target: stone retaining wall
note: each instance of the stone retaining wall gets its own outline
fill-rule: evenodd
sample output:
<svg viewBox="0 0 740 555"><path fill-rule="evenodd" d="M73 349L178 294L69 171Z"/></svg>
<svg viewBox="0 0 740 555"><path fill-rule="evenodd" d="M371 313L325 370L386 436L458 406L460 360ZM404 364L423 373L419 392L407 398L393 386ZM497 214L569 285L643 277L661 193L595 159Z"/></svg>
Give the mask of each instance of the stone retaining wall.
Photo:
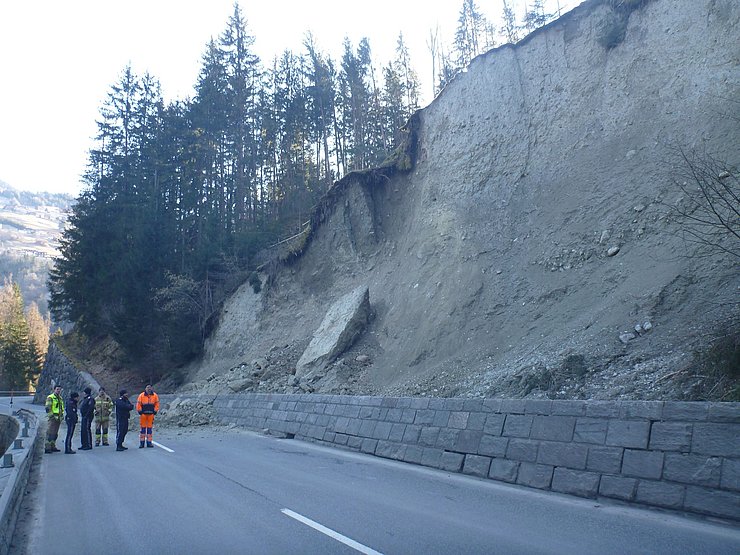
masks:
<svg viewBox="0 0 740 555"><path fill-rule="evenodd" d="M38 404L43 404L55 385L61 385L63 389L63 397L66 402L71 392L75 391L79 392L82 398L85 387L91 387L95 396L100 386L93 376L86 372L78 370L75 366L59 348L53 339L51 339L42 371L39 378L33 403Z"/></svg>
<svg viewBox="0 0 740 555"><path fill-rule="evenodd" d="M577 401L419 398L245 393L217 396L212 403L221 422L351 449L386 458L547 490L591 498L604 497L632 503L740 520L740 403L617 401Z"/></svg>

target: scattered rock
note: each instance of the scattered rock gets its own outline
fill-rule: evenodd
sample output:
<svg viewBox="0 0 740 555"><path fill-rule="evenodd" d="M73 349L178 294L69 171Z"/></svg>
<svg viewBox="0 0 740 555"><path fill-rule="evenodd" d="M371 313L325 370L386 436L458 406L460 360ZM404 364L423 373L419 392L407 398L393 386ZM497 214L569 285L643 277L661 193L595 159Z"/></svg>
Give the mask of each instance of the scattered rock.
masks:
<svg viewBox="0 0 740 555"><path fill-rule="evenodd" d="M630 332L626 332L619 335L619 339L622 343L626 344L628 343L637 337L636 333Z"/></svg>
<svg viewBox="0 0 740 555"><path fill-rule="evenodd" d="M356 357L356 361L362 364L369 364L371 360L369 356L364 354Z"/></svg>
<svg viewBox="0 0 740 555"><path fill-rule="evenodd" d="M210 374L206 380L207 382L211 382L217 378L216 374L214 373Z"/></svg>
<svg viewBox="0 0 740 555"><path fill-rule="evenodd" d="M649 332L652 328L653 327L650 321L645 321L642 325L642 327L645 332Z"/></svg>
<svg viewBox="0 0 740 555"><path fill-rule="evenodd" d="M613 246L609 248L607 252L607 256L612 257L619 253L620 251L620 247L616 246Z"/></svg>
<svg viewBox="0 0 740 555"><path fill-rule="evenodd" d="M236 380L228 383L228 388L233 392L237 393L253 387L255 383L252 379L247 378L247 379Z"/></svg>
<svg viewBox="0 0 740 555"><path fill-rule="evenodd" d="M718 176L718 179L722 180L725 179L729 178L731 176L730 172L726 171L722 171Z"/></svg>

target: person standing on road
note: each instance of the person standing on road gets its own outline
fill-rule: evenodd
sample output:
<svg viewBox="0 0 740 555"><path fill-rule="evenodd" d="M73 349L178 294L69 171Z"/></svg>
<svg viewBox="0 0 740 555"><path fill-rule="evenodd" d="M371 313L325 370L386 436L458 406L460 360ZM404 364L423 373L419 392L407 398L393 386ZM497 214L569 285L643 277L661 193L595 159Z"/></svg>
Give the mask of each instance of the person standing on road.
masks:
<svg viewBox="0 0 740 555"><path fill-rule="evenodd" d="M100 387L98 395L95 400L95 407L94 411L95 423L95 446L100 446L102 437L102 446L109 446L108 437L108 432L110 417L112 411L113 403L103 387Z"/></svg>
<svg viewBox="0 0 740 555"><path fill-rule="evenodd" d="M130 414L134 407L127 395L127 390L123 389L119 391L119 397L114 402L116 409L116 451L123 451L127 449L123 444L126 435L128 431Z"/></svg>
<svg viewBox="0 0 740 555"><path fill-rule="evenodd" d="M72 392L68 400L66 407L65 419L67 430L65 440L65 454L74 454L77 452L72 449L72 444L75 428L78 421L78 405L79 393L75 392Z"/></svg>
<svg viewBox="0 0 740 555"><path fill-rule="evenodd" d="M61 422L64 414L64 402L61 395L62 387L57 385L53 388L53 392L47 398L45 404L45 408L47 415L48 422L47 431L47 439L45 449L45 453L61 452L56 446L56 441Z"/></svg>
<svg viewBox="0 0 740 555"><path fill-rule="evenodd" d="M89 386L84 389L85 396L79 406L81 418L81 445L80 450L92 450L92 433L91 429L95 408L95 400L91 394L92 390Z"/></svg>
<svg viewBox="0 0 740 555"><path fill-rule="evenodd" d="M144 391L138 396L136 408L140 418L140 443L139 448L143 448L146 440L146 447L153 448L153 427L154 417L158 412L160 407L158 395L153 390L151 384L147 384Z"/></svg>

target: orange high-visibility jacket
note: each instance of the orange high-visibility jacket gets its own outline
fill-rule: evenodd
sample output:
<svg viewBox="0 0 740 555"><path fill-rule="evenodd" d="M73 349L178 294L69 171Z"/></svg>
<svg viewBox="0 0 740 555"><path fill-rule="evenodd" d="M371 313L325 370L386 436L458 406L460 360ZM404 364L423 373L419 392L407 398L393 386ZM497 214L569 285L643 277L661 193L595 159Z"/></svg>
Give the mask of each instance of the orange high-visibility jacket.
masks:
<svg viewBox="0 0 740 555"><path fill-rule="evenodd" d="M160 404L158 395L153 391L151 395L147 395L145 391L138 396L136 406L137 412L144 414L153 414L159 411Z"/></svg>

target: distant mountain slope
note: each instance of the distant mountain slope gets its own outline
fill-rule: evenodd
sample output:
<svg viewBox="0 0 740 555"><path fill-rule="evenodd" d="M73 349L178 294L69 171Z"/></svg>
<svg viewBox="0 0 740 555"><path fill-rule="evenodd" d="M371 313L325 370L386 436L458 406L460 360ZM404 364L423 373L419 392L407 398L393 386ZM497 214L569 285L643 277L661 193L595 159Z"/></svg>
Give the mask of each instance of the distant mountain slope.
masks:
<svg viewBox="0 0 740 555"><path fill-rule="evenodd" d="M12 275L14 280L20 284L27 304L32 301L37 303L42 311L46 310L46 278L52 260L58 253L58 242L68 216L68 212L74 200L70 195L47 193L36 193L18 190L5 183L0 181L0 273L4 279Z"/></svg>

